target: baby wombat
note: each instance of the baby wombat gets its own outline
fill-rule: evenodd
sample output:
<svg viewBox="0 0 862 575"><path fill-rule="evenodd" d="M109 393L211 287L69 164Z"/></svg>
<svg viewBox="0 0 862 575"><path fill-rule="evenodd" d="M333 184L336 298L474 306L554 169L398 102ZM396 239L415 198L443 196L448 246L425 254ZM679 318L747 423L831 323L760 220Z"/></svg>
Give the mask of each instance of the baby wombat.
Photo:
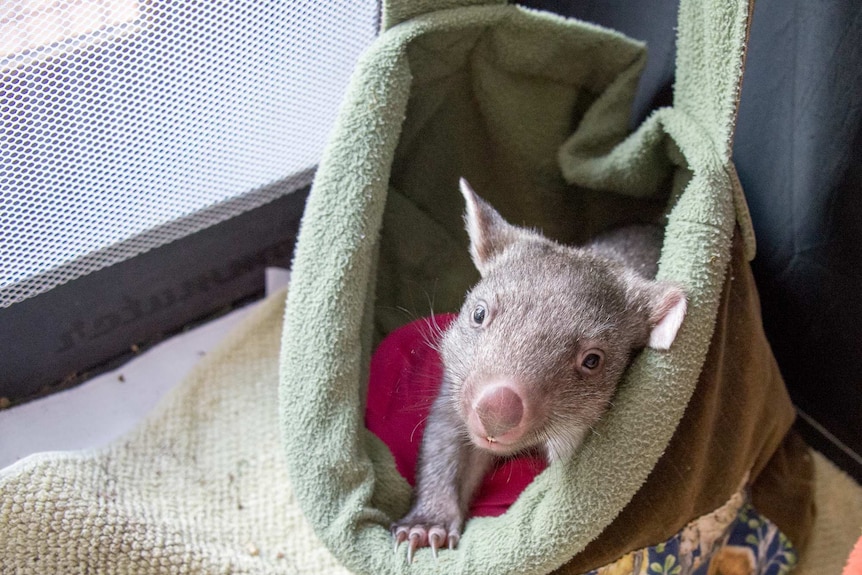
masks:
<svg viewBox="0 0 862 575"><path fill-rule="evenodd" d="M472 496L496 458L538 449L552 463L572 456L590 430L603 415L634 352L646 346L665 351L672 344L686 312L686 296L678 285L654 280L662 239L662 229L645 225L622 228L606 234L581 247L563 246L533 231L510 225L462 179L460 187L466 201L465 221L470 240L470 253L482 279L467 295L461 311L443 335L440 345L444 376L428 418L420 450L413 507L405 517L392 525L396 549L401 542L408 541L408 562L418 547L430 546L435 557L440 546L457 546Z"/></svg>

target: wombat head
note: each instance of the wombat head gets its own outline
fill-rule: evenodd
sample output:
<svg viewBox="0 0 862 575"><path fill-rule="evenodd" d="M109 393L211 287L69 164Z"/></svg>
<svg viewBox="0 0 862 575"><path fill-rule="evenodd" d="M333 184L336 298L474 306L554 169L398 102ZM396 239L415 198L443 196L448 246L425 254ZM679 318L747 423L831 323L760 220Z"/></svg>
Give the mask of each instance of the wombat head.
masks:
<svg viewBox="0 0 862 575"><path fill-rule="evenodd" d="M461 187L467 206L465 219L470 241L470 253L482 278L468 294L459 315L442 338L441 350L446 378L455 408L465 424L471 441L479 447L504 456L532 448L543 449L551 461L571 456L608 407L622 375L635 351L647 346L666 350L672 343L685 314L686 299L679 286L642 277L618 261L590 249L560 245L536 232L509 224L462 180Z"/></svg>

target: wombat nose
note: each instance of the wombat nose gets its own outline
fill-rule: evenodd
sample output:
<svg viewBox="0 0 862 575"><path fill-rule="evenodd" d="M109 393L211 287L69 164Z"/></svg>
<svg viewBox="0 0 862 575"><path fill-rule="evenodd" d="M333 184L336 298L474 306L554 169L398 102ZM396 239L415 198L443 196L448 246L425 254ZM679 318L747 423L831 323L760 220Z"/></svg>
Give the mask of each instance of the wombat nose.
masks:
<svg viewBox="0 0 862 575"><path fill-rule="evenodd" d="M476 413L487 435L492 438L500 436L518 425L523 417L524 407L521 397L510 387L500 385L484 390L474 408Z"/></svg>

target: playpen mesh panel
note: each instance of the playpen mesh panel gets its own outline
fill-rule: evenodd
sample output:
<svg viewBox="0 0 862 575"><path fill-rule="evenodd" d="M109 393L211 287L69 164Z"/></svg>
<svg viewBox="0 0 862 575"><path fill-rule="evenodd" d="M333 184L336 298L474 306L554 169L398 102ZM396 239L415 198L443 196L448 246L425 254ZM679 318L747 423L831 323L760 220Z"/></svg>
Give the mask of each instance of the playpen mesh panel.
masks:
<svg viewBox="0 0 862 575"><path fill-rule="evenodd" d="M0 7L0 211L0 307L5 307L68 281L133 256L263 204L310 181L356 59L377 33L378 6L375 0L262 1L138 0L5 0Z"/></svg>

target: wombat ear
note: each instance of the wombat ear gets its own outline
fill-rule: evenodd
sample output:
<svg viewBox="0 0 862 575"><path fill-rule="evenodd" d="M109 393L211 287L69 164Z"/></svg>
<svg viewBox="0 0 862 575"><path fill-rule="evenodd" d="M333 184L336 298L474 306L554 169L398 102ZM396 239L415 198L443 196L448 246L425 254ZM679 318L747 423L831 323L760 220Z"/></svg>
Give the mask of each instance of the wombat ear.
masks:
<svg viewBox="0 0 862 575"><path fill-rule="evenodd" d="M466 203L466 209L464 217L466 227L470 240L470 252L475 265L481 275L485 275L493 258L498 255L522 236L523 230L506 222L500 214L489 204L477 195L465 179L460 178L460 188Z"/></svg>
<svg viewBox="0 0 862 575"><path fill-rule="evenodd" d="M662 350L669 349L675 338L685 316L687 308L687 303L685 294L681 288L675 284L664 282L655 282L654 286L649 319L651 328L648 344L651 348Z"/></svg>

